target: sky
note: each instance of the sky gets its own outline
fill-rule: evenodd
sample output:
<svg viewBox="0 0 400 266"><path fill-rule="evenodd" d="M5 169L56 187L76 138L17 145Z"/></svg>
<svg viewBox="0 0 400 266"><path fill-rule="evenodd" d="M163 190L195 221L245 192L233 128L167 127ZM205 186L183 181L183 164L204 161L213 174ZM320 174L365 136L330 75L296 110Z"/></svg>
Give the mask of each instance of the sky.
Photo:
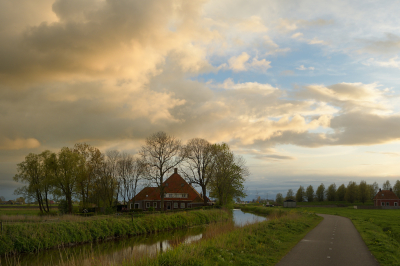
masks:
<svg viewBox="0 0 400 266"><path fill-rule="evenodd" d="M394 0L383 1L221 0L162 0L35 0L1 0L0 5L0 196L14 200L13 190L22 185L12 181L17 165L30 153L39 153L47 149L56 152L65 146L72 147L75 143L86 142L104 151L115 149L135 154L144 143L145 138L158 131L164 131L186 142L192 138L203 138L213 143L227 142L235 153L244 157L251 173L245 184L249 200L256 194L273 199L278 192L285 194L288 189L298 190L299 186L345 184L351 181L383 184L388 179L393 186L400 174L400 26L400 5Z"/></svg>

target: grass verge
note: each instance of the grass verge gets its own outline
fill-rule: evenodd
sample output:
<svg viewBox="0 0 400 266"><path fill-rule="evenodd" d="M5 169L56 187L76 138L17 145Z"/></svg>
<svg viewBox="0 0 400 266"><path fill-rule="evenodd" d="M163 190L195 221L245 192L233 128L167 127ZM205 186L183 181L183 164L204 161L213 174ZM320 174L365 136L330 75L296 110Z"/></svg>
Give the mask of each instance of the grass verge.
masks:
<svg viewBox="0 0 400 266"><path fill-rule="evenodd" d="M0 255L8 253L27 252L37 252L44 249L78 243L89 242L104 239L130 235L136 235L178 228L182 228L186 227L214 222L228 219L229 215L227 212L219 210L200 210L188 212L172 214L165 214L151 215L131 220L130 218L121 219L109 218L73 222L69 221L63 221L56 223L21 223L10 225L5 225L2 233L0 233Z"/></svg>
<svg viewBox="0 0 400 266"><path fill-rule="evenodd" d="M313 213L307 212L285 211L278 209L270 209L263 207L252 207L252 212L259 213L263 213L270 212L270 219L267 221L245 226L232 231L198 243L187 245L183 244L174 249L161 254L154 258L146 258L139 262L127 262L123 265L228 265L275 265L288 252L312 229L323 219Z"/></svg>
<svg viewBox="0 0 400 266"><path fill-rule="evenodd" d="M393 210L355 209L351 207L347 208L298 208L299 210L316 212L324 214L338 215L351 219L353 223L371 252L382 266L387 265L400 265L400 225L399 221L400 215L400 210Z"/></svg>

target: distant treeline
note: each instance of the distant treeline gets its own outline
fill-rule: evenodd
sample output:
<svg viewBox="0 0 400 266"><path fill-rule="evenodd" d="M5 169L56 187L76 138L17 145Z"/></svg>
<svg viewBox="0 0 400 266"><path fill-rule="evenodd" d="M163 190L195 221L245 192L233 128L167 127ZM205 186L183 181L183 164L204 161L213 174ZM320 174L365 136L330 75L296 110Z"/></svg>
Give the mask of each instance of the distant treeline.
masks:
<svg viewBox="0 0 400 266"><path fill-rule="evenodd" d="M302 186L300 186L295 195L293 190L289 189L286 194L284 198L281 192L276 195L276 203L282 204L283 200L288 199L292 199L298 202L309 201L307 202L320 201L346 201L350 203L353 203L357 201L364 203L368 200L372 200L379 190L378 183L369 184L365 181L361 181L358 185L355 181L350 181L347 186L347 187L343 184L337 187L335 183L331 184L328 188L325 188L324 184L319 185L315 192L314 189L310 184L306 189ZM400 180L397 180L392 189L389 179L383 185L382 190L388 190L393 189L393 191L400 199Z"/></svg>
<svg viewBox="0 0 400 266"><path fill-rule="evenodd" d="M234 155L227 144L211 144L206 140L197 138L191 139L185 145L178 139L163 132L159 132L149 136L137 154L122 153L117 150L110 150L104 153L97 148L84 143L78 143L72 148L64 147L57 153L46 150L39 154L30 153L26 156L24 161L17 165L17 173L14 177L15 181L27 184L15 190L14 194L23 196L27 199L38 203L41 212L49 212L49 198L61 200L60 206L64 206L65 212L71 213L73 209L72 204L74 200L80 201L80 206L86 208L94 206L109 208L116 205L117 199L122 199L125 203L135 197L140 181L145 185L158 187L161 193L161 206L163 206L165 181L173 171L174 168L180 168L180 174L191 184L200 186L204 196L209 189L211 195L219 200L222 205L236 197L241 197L245 196L243 183L248 174L248 170L242 157Z"/></svg>

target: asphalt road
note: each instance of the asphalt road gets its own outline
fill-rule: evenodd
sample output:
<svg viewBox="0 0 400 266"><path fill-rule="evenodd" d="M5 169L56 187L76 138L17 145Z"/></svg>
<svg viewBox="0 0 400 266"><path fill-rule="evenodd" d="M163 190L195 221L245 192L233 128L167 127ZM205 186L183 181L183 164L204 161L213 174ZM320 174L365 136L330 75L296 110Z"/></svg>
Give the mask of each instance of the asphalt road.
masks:
<svg viewBox="0 0 400 266"><path fill-rule="evenodd" d="M317 266L321 265L354 266L377 266L379 264L369 250L356 229L352 223L348 218L332 215L318 214L325 219L315 228L311 231L275 266Z"/></svg>

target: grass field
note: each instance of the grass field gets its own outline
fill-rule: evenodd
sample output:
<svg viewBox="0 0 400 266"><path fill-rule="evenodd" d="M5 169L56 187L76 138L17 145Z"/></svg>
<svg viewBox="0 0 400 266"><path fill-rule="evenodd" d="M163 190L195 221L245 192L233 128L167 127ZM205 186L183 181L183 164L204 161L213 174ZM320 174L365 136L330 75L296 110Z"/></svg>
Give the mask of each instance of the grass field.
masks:
<svg viewBox="0 0 400 266"><path fill-rule="evenodd" d="M0 216L5 215L38 215L40 212L39 208L35 209L31 208L0 208Z"/></svg>
<svg viewBox="0 0 400 266"><path fill-rule="evenodd" d="M326 201L318 202L320 201L306 202L296 202L297 206L301 206L306 205L304 206L311 205L343 205L350 206L359 205L372 206L374 205L373 200L369 200L364 203L360 202L358 202L350 203L346 201Z"/></svg>
<svg viewBox="0 0 400 266"><path fill-rule="evenodd" d="M400 210L379 210L371 209L367 210L359 209L355 209L350 207L344 208L324 208L296 208L300 211L309 211L324 214L329 214L342 216L351 219L353 223L361 235L369 249L381 265L400 265Z"/></svg>

